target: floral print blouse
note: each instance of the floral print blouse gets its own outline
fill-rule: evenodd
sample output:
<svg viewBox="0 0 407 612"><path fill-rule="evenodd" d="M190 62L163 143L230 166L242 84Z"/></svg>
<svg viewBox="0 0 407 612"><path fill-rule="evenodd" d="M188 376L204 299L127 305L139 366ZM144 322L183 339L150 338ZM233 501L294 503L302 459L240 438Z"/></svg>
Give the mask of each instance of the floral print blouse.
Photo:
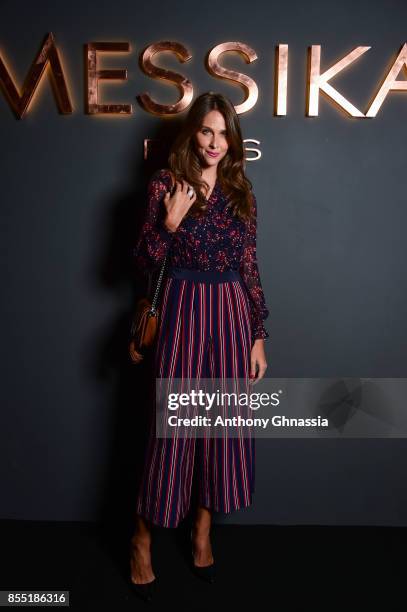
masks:
<svg viewBox="0 0 407 612"><path fill-rule="evenodd" d="M256 338L269 338L263 323L270 313L266 306L256 258L257 210L256 197L252 191L254 218L246 223L234 216L230 210L224 208L228 201L223 193L218 178L207 202L208 206L204 215L198 219L185 216L175 232L168 230L164 223L166 211L162 200L165 194L171 187L171 175L165 168L154 172L148 185L148 205L145 219L134 252L137 269L144 274L157 271L161 266L166 255L169 266L203 270L214 270L223 271L227 269L238 270L247 289L252 308L250 312L252 333L252 344Z"/></svg>

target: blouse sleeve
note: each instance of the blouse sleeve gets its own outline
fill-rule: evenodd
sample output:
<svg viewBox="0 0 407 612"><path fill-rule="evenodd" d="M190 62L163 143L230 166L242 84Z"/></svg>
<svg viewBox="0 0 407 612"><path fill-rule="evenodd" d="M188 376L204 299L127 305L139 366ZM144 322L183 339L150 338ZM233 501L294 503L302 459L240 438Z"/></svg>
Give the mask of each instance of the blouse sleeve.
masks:
<svg viewBox="0 0 407 612"><path fill-rule="evenodd" d="M250 312L252 332L252 345L255 339L264 338L269 338L269 334L265 328L263 322L269 315L269 311L266 306L258 267L256 250L257 234L257 202L254 194L252 191L253 203L253 215L247 223L247 228L243 253L241 264L239 270L243 280L247 288L251 304L251 312Z"/></svg>
<svg viewBox="0 0 407 612"><path fill-rule="evenodd" d="M145 218L135 247L133 253L137 269L144 275L154 272L161 266L172 242L174 236L176 232L172 232L164 225L165 211L165 207L162 203L165 194L170 187L171 182L170 175L164 170L159 170L153 174L148 184L147 191L148 203Z"/></svg>

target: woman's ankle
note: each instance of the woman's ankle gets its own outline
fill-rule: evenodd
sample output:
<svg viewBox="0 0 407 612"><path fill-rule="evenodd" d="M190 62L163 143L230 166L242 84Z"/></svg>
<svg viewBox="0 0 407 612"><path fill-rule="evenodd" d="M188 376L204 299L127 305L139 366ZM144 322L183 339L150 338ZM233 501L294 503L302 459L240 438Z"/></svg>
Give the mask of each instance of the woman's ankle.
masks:
<svg viewBox="0 0 407 612"><path fill-rule="evenodd" d="M210 534L211 530L211 526L209 525L194 525L192 528L192 534L193 538L207 538Z"/></svg>
<svg viewBox="0 0 407 612"><path fill-rule="evenodd" d="M136 526L135 530L132 535L131 542L133 545L146 546L151 544L151 529L147 521L141 517L139 517Z"/></svg>
<svg viewBox="0 0 407 612"><path fill-rule="evenodd" d="M149 547L151 544L151 533L144 531L136 530L133 534L131 540L131 544L134 546L145 548L145 547Z"/></svg>

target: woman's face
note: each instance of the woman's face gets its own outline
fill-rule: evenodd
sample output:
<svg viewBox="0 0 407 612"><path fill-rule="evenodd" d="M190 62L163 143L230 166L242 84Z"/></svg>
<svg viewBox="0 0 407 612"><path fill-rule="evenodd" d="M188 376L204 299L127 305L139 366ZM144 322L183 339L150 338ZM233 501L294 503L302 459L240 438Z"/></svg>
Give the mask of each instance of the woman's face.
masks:
<svg viewBox="0 0 407 612"><path fill-rule="evenodd" d="M229 146L227 138L227 131L225 121L223 116L218 110L211 110L204 118L200 129L195 136L195 142L202 165L206 167L213 166L217 166L221 160L225 157Z"/></svg>

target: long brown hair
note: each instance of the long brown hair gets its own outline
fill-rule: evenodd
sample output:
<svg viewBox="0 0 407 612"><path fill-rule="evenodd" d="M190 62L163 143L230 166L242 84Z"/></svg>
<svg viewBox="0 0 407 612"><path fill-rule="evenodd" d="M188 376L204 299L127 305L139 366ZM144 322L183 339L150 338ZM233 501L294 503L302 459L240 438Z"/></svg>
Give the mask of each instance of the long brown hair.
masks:
<svg viewBox="0 0 407 612"><path fill-rule="evenodd" d="M186 180L195 190L197 198L187 213L193 216L199 216L207 209L207 203L201 191L202 186L210 187L201 177L201 163L194 144L194 136L201 128L205 117L211 110L217 110L223 115L226 126L226 134L228 145L227 153L219 163L217 169L217 173L220 185L228 200L228 205L234 213L242 220L249 220L252 204L252 198L251 194L252 184L245 174L244 169L245 163L243 142L239 119L233 105L228 98L221 94L209 91L197 97L188 111L185 121L171 147L168 159L169 167L174 174L176 180Z"/></svg>

